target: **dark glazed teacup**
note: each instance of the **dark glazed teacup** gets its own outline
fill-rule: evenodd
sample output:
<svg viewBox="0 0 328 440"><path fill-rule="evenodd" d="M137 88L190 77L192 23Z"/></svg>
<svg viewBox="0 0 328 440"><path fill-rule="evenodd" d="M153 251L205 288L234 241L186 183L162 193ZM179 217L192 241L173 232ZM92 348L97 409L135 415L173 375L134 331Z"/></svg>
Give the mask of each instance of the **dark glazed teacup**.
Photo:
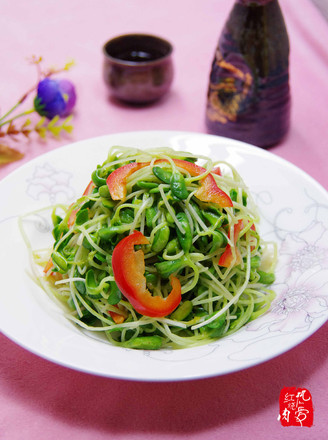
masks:
<svg viewBox="0 0 328 440"><path fill-rule="evenodd" d="M164 95L169 89L173 80L172 45L167 41L156 36L143 34L127 34L112 39L105 44L103 48L104 57L103 72L105 82L109 89L112 96L125 102L138 104L149 103L158 99Z"/></svg>

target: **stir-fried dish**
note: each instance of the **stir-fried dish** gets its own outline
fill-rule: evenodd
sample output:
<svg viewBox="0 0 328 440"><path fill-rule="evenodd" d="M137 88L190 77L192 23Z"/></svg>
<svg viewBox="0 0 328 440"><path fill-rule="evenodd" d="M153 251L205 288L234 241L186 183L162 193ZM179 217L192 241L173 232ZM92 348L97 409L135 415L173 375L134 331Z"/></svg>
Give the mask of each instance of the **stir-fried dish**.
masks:
<svg viewBox="0 0 328 440"><path fill-rule="evenodd" d="M274 281L275 252L272 244L263 242L259 234L257 210L247 187L235 169L226 162L214 162L208 158L167 148L144 150L113 146L104 163L96 167L82 196L69 207L55 206L52 213L54 245L47 259L40 282L45 289L67 304L67 318L89 331L102 332L112 344L129 348L156 349L163 347L183 348L204 344L233 333L268 310L275 295L269 287Z"/></svg>

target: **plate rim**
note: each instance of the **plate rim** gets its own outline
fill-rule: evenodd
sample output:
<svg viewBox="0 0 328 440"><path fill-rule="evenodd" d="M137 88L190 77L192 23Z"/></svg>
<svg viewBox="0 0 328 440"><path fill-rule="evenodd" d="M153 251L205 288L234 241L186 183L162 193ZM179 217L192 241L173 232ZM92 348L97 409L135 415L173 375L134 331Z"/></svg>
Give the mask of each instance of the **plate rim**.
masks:
<svg viewBox="0 0 328 440"><path fill-rule="evenodd" d="M0 180L0 184L12 175L18 173L23 168L28 167L39 161L41 157L45 159L50 155L55 154L59 151L75 147L76 144L105 139L112 136L129 135L157 134L174 135L195 135L210 138L228 141L230 143L235 144L231 146L239 146L255 151L261 155L266 156L293 168L317 185L328 195L328 190L310 174L298 166L286 159L272 152L267 148L263 148L241 141L232 138L194 131L172 130L135 130L131 131L126 131L118 132L77 140L55 148L51 150L41 154L22 164L5 176Z"/></svg>
<svg viewBox="0 0 328 440"><path fill-rule="evenodd" d="M97 142L116 136L147 136L151 135L170 137L178 135L187 136L198 136L222 142L228 142L228 147L240 147L245 148L257 155L273 160L279 164L290 167L304 178L311 181L312 184L322 191L328 200L328 193L326 189L310 175L300 168L287 160L276 155L269 151L253 145L232 139L198 132L173 130L138 130L136 131L118 132L76 141L52 150L42 154L21 165L6 176L0 182L0 189L4 182L13 178L18 174L23 173L25 169L31 168L36 164L46 160L53 155L61 154L63 150L76 148L80 143ZM291 343L284 351L277 354L273 354L258 362L252 362L248 365L241 366L237 364L235 368L222 373L214 372L206 375L202 374L185 377L169 378L165 377L149 378L138 378L131 376L124 376L117 374L96 372L89 369L77 367L53 357L45 355L41 350L33 349L27 346L16 338L11 337L2 327L2 323L0 323L0 331L9 339L28 351L32 352L40 357L56 364L82 372L105 377L119 379L135 381L145 381L158 382L177 381L192 380L205 378L228 374L246 369L266 362L294 348L307 339L328 321L328 315L327 319L319 325L311 332L306 334L297 344Z"/></svg>

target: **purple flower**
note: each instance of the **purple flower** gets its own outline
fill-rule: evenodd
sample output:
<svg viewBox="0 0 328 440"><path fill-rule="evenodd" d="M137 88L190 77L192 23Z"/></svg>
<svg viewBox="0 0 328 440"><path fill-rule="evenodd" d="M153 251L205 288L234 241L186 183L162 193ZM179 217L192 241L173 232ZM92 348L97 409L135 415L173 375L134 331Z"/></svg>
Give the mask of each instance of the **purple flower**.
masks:
<svg viewBox="0 0 328 440"><path fill-rule="evenodd" d="M69 80L61 79L55 79L45 78L38 83L37 95L34 100L34 107L38 114L51 119L57 115L60 117L67 117L72 111L76 101L76 94L74 85Z"/></svg>

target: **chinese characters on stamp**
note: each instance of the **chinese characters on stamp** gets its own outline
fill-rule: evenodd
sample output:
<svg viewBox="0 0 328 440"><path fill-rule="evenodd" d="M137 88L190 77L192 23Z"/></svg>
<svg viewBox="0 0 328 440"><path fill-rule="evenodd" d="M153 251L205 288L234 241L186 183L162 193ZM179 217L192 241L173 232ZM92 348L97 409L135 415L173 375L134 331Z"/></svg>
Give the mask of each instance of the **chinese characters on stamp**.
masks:
<svg viewBox="0 0 328 440"><path fill-rule="evenodd" d="M313 405L311 393L305 388L285 387L280 391L279 405L280 406L278 420L280 420L282 426L294 426L311 427L313 424Z"/></svg>

